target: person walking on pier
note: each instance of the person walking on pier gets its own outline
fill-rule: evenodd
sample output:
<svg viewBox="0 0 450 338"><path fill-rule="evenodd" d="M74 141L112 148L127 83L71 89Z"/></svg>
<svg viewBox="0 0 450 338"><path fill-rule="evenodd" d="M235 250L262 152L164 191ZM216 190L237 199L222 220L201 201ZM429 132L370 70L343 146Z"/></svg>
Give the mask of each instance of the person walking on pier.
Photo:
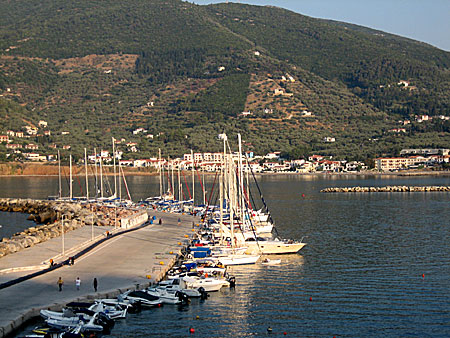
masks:
<svg viewBox="0 0 450 338"><path fill-rule="evenodd" d="M93 286L96 293L97 292L98 282L97 283L97 278L94 278L93 282Z"/></svg>
<svg viewBox="0 0 450 338"><path fill-rule="evenodd" d="M77 277L75 282L76 284L76 289L79 290L80 290L81 281L79 277Z"/></svg>
<svg viewBox="0 0 450 338"><path fill-rule="evenodd" d="M59 288L60 293L62 291L62 287L64 283L62 277L59 277L58 282L57 280L57 284Z"/></svg>
<svg viewBox="0 0 450 338"><path fill-rule="evenodd" d="M181 224L181 218L178 218L178 226L182 225Z"/></svg>

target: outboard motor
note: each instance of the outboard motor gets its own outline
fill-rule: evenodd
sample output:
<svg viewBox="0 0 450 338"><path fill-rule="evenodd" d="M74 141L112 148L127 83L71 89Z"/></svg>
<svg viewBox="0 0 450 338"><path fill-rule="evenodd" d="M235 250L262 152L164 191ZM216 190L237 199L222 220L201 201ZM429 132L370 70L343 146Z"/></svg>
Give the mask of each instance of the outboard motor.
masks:
<svg viewBox="0 0 450 338"><path fill-rule="evenodd" d="M203 287L199 287L201 288L198 288L199 294L200 292L200 297L202 300L206 300L210 295L207 293Z"/></svg>
<svg viewBox="0 0 450 338"><path fill-rule="evenodd" d="M180 291L177 291L175 295L177 296L181 303L182 304L188 304L189 302L190 301L188 296L184 293Z"/></svg>
<svg viewBox="0 0 450 338"><path fill-rule="evenodd" d="M141 303L142 302L138 301L133 303L129 306L128 311L128 313L137 313L141 312Z"/></svg>
<svg viewBox="0 0 450 338"><path fill-rule="evenodd" d="M236 278L233 276L232 276L228 278L228 282L230 283L230 288L235 288L236 284Z"/></svg>
<svg viewBox="0 0 450 338"><path fill-rule="evenodd" d="M101 325L103 328L103 332L107 334L111 332L111 331L114 326L115 322L104 313L102 312L100 312L96 320L96 324Z"/></svg>

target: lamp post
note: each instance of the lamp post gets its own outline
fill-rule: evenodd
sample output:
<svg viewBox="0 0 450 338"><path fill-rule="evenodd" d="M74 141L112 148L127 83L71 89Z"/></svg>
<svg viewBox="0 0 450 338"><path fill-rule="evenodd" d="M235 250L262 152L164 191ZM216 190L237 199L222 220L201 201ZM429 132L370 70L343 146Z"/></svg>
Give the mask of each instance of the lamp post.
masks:
<svg viewBox="0 0 450 338"><path fill-rule="evenodd" d="M61 220L61 225L62 233L61 231L62 237L61 235L62 239L62 253L63 257L65 253L65 249L64 232L64 220L65 216L63 213Z"/></svg>

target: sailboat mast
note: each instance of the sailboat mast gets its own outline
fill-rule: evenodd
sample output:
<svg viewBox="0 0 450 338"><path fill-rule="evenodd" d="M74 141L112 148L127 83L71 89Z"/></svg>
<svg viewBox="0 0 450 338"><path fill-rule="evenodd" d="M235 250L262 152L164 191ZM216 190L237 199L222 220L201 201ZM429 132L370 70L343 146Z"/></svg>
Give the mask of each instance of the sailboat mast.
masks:
<svg viewBox="0 0 450 338"><path fill-rule="evenodd" d="M177 167L178 183L178 200L180 201L182 200L181 189L180 171L180 169L179 164Z"/></svg>
<svg viewBox="0 0 450 338"><path fill-rule="evenodd" d="M97 162L98 162L96 150L96 148L94 148L94 152L95 166L95 196L97 199L98 195L98 172L97 168L98 164Z"/></svg>
<svg viewBox="0 0 450 338"><path fill-rule="evenodd" d="M172 194L175 199L174 181L174 170L173 159L171 162L170 157L168 159L170 164L171 172L171 182Z"/></svg>
<svg viewBox="0 0 450 338"><path fill-rule="evenodd" d="M100 154L100 169L99 167L100 173L100 184L101 198L105 197L104 196L103 189L103 180L102 163L102 157Z"/></svg>
<svg viewBox="0 0 450 338"><path fill-rule="evenodd" d="M161 156L161 149L159 149L159 170L160 186L160 197L164 196L163 195L162 188L162 173Z"/></svg>
<svg viewBox="0 0 450 338"><path fill-rule="evenodd" d="M195 165L193 151L191 148L192 167L192 191L193 207L195 204L195 177L194 173L195 169Z"/></svg>
<svg viewBox="0 0 450 338"><path fill-rule="evenodd" d="M123 175L123 170L121 166L120 160L119 158L118 165L119 168L118 173L118 184L119 194L118 198L119 196L119 201L121 201L121 193L122 195L121 190L122 185L121 178L121 171Z"/></svg>
<svg viewBox="0 0 450 338"><path fill-rule="evenodd" d="M235 184L234 179L234 166L232 162L232 156L231 154L227 156L231 159L229 165L229 171L230 193L229 197L230 209L230 224L231 230L231 246L233 249L234 245L234 196L235 198L234 191Z"/></svg>
<svg viewBox="0 0 450 338"><path fill-rule="evenodd" d="M115 141L114 137L112 137L112 141L113 157L113 166L114 184L114 197L117 197L117 187L116 170L116 160L115 145Z"/></svg>
<svg viewBox="0 0 450 338"><path fill-rule="evenodd" d="M69 165L70 169L70 183L69 187L70 191L69 197L70 195L70 200L72 200L73 196L72 183L73 179L72 178L72 156L71 153L69 157L70 163Z"/></svg>
<svg viewBox="0 0 450 338"><path fill-rule="evenodd" d="M244 227L244 192L243 194L244 188L243 174L242 161L242 146L241 135L242 134L238 133L239 154L239 171L238 169L239 175L239 191L241 199L240 198L241 214L242 230Z"/></svg>
<svg viewBox="0 0 450 338"><path fill-rule="evenodd" d="M63 198L62 197L62 191L61 174L61 163L60 152L58 149L58 165L59 181L59 199Z"/></svg>
<svg viewBox="0 0 450 338"><path fill-rule="evenodd" d="M85 158L85 171L86 189L86 200L89 200L89 190L88 173L87 156L87 152L86 148L84 148Z"/></svg>
<svg viewBox="0 0 450 338"><path fill-rule="evenodd" d="M203 189L203 204L206 205L206 193L205 180L205 176L204 167L202 167L202 173Z"/></svg>

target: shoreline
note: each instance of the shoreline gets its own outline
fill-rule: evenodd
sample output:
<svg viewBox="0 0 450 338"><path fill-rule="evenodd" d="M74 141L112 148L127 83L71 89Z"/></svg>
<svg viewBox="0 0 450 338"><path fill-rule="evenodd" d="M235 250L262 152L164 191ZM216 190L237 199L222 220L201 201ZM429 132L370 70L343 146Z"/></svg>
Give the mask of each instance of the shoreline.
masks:
<svg viewBox="0 0 450 338"><path fill-rule="evenodd" d="M383 172L365 171L363 172L342 172L334 173L316 172L308 173L286 172L273 172L255 173L255 175L266 176L280 176L285 175L308 176L382 176L403 177L426 176L450 176L450 171L415 171L393 172ZM48 173L50 174L0 174L0 178L15 177L58 177L58 174ZM123 171L125 176L158 176L158 172ZM85 173L74 173L72 177L84 177ZM104 173L103 176L113 176L115 173ZM205 172L206 175L214 175L216 172ZM94 174L88 174L88 177L94 177ZM186 172L190 172L190 170L186 170Z"/></svg>

